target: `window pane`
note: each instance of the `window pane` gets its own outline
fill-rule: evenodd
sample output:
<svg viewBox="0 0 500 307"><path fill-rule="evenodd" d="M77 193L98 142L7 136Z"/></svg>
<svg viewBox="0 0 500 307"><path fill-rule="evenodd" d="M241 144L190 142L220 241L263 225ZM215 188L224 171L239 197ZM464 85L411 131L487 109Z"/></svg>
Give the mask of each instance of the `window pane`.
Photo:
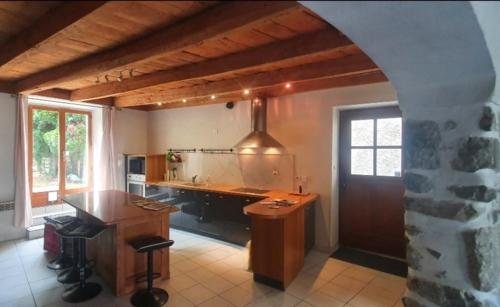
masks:
<svg viewBox="0 0 500 307"><path fill-rule="evenodd" d="M374 139L373 135L374 133L373 126L373 120L355 120L351 121L351 146L373 146Z"/></svg>
<svg viewBox="0 0 500 307"><path fill-rule="evenodd" d="M373 175L373 149L351 149L351 175Z"/></svg>
<svg viewBox="0 0 500 307"><path fill-rule="evenodd" d="M382 119L377 119L377 146L401 146L401 118L386 118Z"/></svg>
<svg viewBox="0 0 500 307"><path fill-rule="evenodd" d="M401 177L401 149L377 149L377 168L376 166L377 172L377 176L390 176Z"/></svg>
<svg viewBox="0 0 500 307"><path fill-rule="evenodd" d="M55 191L59 189L59 115L57 111L53 111L33 109L32 116L32 150L33 192Z"/></svg>
<svg viewBox="0 0 500 307"><path fill-rule="evenodd" d="M73 113L66 113L65 120L65 143L65 163L66 189L70 189L87 187L88 183L88 115Z"/></svg>

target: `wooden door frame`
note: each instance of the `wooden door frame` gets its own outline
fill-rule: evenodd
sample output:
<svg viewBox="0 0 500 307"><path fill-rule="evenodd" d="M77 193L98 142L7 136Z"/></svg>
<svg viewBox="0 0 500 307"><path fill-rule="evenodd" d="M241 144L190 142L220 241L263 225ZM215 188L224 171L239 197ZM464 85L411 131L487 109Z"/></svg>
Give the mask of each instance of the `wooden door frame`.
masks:
<svg viewBox="0 0 500 307"><path fill-rule="evenodd" d="M30 192L32 207L40 207L48 205L48 192L34 192L33 187L33 110L42 110L58 112L59 128L59 157L58 161L59 181L58 197L57 202L62 202L63 195L74 193L85 192L92 189L93 181L93 149L92 126L92 112L75 109L59 107L55 107L35 104L29 104L28 109L28 165ZM65 181L66 177L65 157L64 153L66 145L65 116L68 113L88 115L88 131L87 135L88 149L88 183L87 187L67 190Z"/></svg>

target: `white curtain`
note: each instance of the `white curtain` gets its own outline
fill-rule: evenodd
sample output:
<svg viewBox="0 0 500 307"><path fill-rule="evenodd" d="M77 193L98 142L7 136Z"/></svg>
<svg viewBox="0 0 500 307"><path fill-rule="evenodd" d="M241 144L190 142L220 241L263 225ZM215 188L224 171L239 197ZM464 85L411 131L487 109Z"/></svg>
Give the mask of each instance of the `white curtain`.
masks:
<svg viewBox="0 0 500 307"><path fill-rule="evenodd" d="M100 189L105 190L113 190L117 189L116 166L116 159L113 142L114 138L113 136L114 124L115 116L116 112L114 108L104 108L102 116L102 126L103 132L101 148L100 160L100 164L99 171L95 173L100 176L101 184Z"/></svg>
<svg viewBox="0 0 500 307"><path fill-rule="evenodd" d="M31 196L29 183L28 152L28 101L26 96L22 95L18 95L16 118L15 152L15 227L28 227L32 225L31 202Z"/></svg>

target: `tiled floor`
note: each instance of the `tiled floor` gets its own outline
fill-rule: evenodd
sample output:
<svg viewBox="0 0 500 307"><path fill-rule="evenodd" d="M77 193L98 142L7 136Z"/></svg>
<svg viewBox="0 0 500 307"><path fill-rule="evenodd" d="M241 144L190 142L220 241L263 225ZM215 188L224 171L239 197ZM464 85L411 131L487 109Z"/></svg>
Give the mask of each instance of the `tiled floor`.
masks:
<svg viewBox="0 0 500 307"><path fill-rule="evenodd" d="M313 251L307 256L304 268L288 289L284 292L253 282L251 273L246 270L248 258L246 249L218 241L180 231L172 230L171 237L176 241L171 251L171 280L155 283L155 286L164 288L171 294L167 306L181 307L186 306L218 307L231 306L296 306L300 307L321 306L375 307L402 306L400 301L405 289L405 279L333 259L326 254ZM32 307L37 306L73 306L60 300L60 296L64 288L56 281L54 272L46 269L47 255L42 250L42 239L29 241L22 240L0 243L0 306ZM113 296L108 288L104 286L104 290L97 298L76 306L129 306L129 296L117 298ZM98 277L91 278L99 281Z"/></svg>

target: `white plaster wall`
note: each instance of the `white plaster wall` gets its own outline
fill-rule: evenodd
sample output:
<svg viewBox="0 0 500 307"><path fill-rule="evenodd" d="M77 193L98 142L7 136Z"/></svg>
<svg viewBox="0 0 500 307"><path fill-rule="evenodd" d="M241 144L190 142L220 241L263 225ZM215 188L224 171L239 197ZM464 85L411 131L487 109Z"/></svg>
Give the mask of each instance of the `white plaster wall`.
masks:
<svg viewBox="0 0 500 307"><path fill-rule="evenodd" d="M148 113L141 111L124 109L117 111L115 119L114 140L114 147L117 160L117 171L118 187L123 190L125 190L124 159L123 154L128 153L146 153L147 149L147 139L148 133L147 125Z"/></svg>
<svg viewBox="0 0 500 307"><path fill-rule="evenodd" d="M493 1L479 1L475 2L470 2L478 19L479 24L482 30L493 64L496 73L495 88L492 95L492 100L496 102L500 102L500 76L499 78L500 67L500 3Z"/></svg>
<svg viewBox="0 0 500 307"><path fill-rule="evenodd" d="M295 156L295 174L301 176L308 176L307 190L321 194L316 219L317 249L330 250L336 246L338 238L337 227L337 222L338 209L336 200L332 198L332 171L336 164L336 159L332 154L333 137L332 132L337 124L333 122L334 107L345 105L390 101L396 100L396 94L389 83L377 84L316 91L281 97L268 100L268 131L287 148L287 152ZM236 103L234 110L228 110L222 105L212 105L150 112L148 123L148 150L152 153L164 152L169 148L219 148L228 148L233 146L250 131L250 106L248 101Z"/></svg>
<svg viewBox="0 0 500 307"><path fill-rule="evenodd" d="M13 201L15 185L14 176L14 154L15 132L16 104L16 97L9 94L0 93L0 138L1 142L0 151L0 201ZM14 210L0 211L0 241L14 239L22 237L25 233L24 229L20 229L13 226L14 222Z"/></svg>

